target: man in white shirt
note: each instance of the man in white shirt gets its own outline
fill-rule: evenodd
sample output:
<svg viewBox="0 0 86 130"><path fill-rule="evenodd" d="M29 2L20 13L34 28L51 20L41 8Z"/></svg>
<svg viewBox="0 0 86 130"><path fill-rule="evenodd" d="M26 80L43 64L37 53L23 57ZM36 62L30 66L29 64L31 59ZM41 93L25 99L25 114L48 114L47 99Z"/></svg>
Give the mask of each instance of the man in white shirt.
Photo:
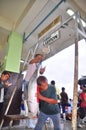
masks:
<svg viewBox="0 0 86 130"><path fill-rule="evenodd" d="M36 78L37 78L39 74L43 74L45 70L45 66L44 68L42 68L41 63L42 62L44 58L42 54L36 54L32 60L31 59L28 65L27 71L24 81L24 85L25 83L24 88L25 97L28 101L28 108L27 105L25 109L26 109L27 112L27 110L32 113L36 116L38 107L38 104L36 95L37 89ZM28 128L33 128L35 127L34 123L34 119L29 119L28 122ZM27 114L28 116L28 113L26 112Z"/></svg>

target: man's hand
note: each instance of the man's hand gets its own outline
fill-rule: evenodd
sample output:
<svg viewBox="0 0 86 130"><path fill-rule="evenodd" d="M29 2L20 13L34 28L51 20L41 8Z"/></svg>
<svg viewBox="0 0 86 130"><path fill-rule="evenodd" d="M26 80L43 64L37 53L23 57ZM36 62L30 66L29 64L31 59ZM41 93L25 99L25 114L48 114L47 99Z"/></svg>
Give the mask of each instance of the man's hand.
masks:
<svg viewBox="0 0 86 130"><path fill-rule="evenodd" d="M39 99L51 104L57 104L58 102L58 100L52 98L48 98L41 95L39 91L37 94L37 96Z"/></svg>
<svg viewBox="0 0 86 130"><path fill-rule="evenodd" d="M43 98L43 97L40 93L39 91L37 94L37 97L42 100Z"/></svg>
<svg viewBox="0 0 86 130"><path fill-rule="evenodd" d="M6 82L5 83L5 84L7 88L11 86L12 84L13 83L9 83L8 81Z"/></svg>
<svg viewBox="0 0 86 130"><path fill-rule="evenodd" d="M40 74L42 74L46 71L45 70L46 67L42 68L40 68Z"/></svg>

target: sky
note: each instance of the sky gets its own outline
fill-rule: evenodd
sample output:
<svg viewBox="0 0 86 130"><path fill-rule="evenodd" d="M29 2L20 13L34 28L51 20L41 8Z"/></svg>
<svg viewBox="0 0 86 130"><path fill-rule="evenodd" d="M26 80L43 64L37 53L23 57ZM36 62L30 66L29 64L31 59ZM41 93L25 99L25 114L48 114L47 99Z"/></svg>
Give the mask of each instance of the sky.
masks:
<svg viewBox="0 0 86 130"><path fill-rule="evenodd" d="M71 46L67 48L50 58L43 62L43 66L46 66L46 70L44 74L47 77L49 84L51 80L55 80L56 84L56 87L59 88L60 92L61 90L62 89L60 88L65 87L65 91L66 91L70 99L71 97L73 100L73 94L74 78L74 60L75 56L74 45ZM79 56L79 60L78 58L79 63L77 64L79 64L78 71L78 79L81 78L81 77L86 75L86 42L83 38L83 40L79 41L79 52L78 50Z"/></svg>

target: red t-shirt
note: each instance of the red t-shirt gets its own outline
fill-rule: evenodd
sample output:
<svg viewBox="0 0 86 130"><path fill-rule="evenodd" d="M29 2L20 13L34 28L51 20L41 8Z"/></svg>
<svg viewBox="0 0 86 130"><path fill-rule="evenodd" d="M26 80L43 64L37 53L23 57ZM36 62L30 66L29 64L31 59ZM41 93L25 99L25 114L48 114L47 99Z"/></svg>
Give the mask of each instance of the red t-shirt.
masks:
<svg viewBox="0 0 86 130"><path fill-rule="evenodd" d="M81 107L82 107L86 108L86 93L82 92L81 92L80 96L81 102Z"/></svg>

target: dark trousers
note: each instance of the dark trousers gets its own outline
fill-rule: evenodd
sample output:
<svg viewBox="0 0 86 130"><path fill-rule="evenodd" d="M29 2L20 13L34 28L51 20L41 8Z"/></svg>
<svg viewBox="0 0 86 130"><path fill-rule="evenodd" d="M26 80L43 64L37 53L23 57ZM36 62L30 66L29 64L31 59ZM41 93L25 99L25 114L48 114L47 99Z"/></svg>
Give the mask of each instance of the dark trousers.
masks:
<svg viewBox="0 0 86 130"><path fill-rule="evenodd" d="M1 116L3 106L3 102L1 103L0 104L0 118Z"/></svg>
<svg viewBox="0 0 86 130"><path fill-rule="evenodd" d="M86 108L82 108L80 107L78 111L79 114L81 119L83 119L86 115Z"/></svg>
<svg viewBox="0 0 86 130"><path fill-rule="evenodd" d="M3 106L3 102L1 103L0 104L0 111L1 111Z"/></svg>

